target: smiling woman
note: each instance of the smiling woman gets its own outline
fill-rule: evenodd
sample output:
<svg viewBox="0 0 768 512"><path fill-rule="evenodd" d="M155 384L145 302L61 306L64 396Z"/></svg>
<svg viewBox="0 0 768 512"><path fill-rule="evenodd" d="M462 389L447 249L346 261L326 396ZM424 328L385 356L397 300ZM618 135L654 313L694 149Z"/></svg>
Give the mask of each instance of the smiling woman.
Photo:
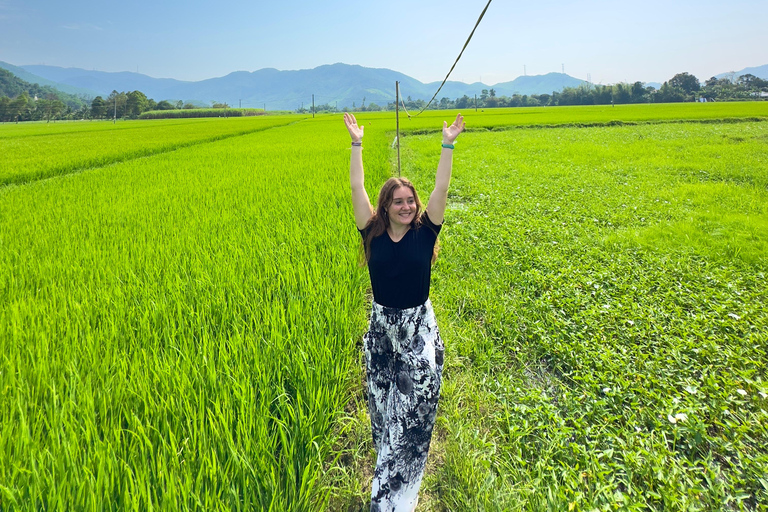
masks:
<svg viewBox="0 0 768 512"><path fill-rule="evenodd" d="M344 121L352 139L350 178L355 221L363 239L374 299L368 333L363 337L367 368L368 405L377 460L372 483L371 511L413 511L415 507L431 440L441 385L444 348L429 298L431 266L437 256L437 238L442 226L452 168L453 143L465 126L461 115L449 126L444 121L442 150L434 187L425 212L412 182L404 178L390 178L381 188L376 210L372 207L365 189L362 156L363 129L352 114L345 114Z"/></svg>
<svg viewBox="0 0 768 512"><path fill-rule="evenodd" d="M406 186L395 183L396 187L392 187L393 193L389 208L385 212L390 220L390 224L399 231L402 230L404 235L414 218L417 211L416 193L415 190ZM393 241L398 242L402 236Z"/></svg>

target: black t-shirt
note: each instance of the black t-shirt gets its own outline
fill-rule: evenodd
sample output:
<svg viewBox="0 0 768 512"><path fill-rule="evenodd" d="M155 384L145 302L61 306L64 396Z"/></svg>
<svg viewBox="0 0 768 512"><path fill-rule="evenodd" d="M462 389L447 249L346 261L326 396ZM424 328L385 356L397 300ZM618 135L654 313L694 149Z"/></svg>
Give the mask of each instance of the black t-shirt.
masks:
<svg viewBox="0 0 768 512"><path fill-rule="evenodd" d="M431 274L431 261L433 250L441 225L435 225L424 212L421 224L418 229L410 228L399 242L394 243L386 231L371 241L368 267L375 302L384 306L404 309L419 306L428 300ZM364 240L368 228L359 231Z"/></svg>

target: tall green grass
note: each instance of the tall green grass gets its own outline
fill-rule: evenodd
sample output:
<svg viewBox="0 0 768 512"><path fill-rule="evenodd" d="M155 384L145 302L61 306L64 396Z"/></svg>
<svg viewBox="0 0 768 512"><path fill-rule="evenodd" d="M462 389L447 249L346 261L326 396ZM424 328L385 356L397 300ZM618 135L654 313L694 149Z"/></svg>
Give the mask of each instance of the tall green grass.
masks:
<svg viewBox="0 0 768 512"><path fill-rule="evenodd" d="M319 483L334 442L332 423L347 401L358 339L364 330L366 274L356 266L358 240L348 199L346 133L327 134L327 125L309 123L278 128L7 189L0 196L0 444L0 507L4 510L324 510L328 491ZM375 144L366 149L375 157Z"/></svg>
<svg viewBox="0 0 768 512"><path fill-rule="evenodd" d="M0 162L0 185L23 183L39 179L165 152L188 146L256 132L276 126L286 125L301 118L285 116L270 116L257 118L201 119L184 121L162 120L151 122L126 121L115 124L103 122L59 123L52 125L0 125L0 144L2 144L3 158Z"/></svg>

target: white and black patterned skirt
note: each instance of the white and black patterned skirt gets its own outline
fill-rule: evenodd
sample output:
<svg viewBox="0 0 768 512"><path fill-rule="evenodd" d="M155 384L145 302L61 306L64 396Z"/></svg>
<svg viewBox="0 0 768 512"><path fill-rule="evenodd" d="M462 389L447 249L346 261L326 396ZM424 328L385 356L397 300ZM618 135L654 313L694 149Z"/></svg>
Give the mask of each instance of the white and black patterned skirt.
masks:
<svg viewBox="0 0 768 512"><path fill-rule="evenodd" d="M364 338L364 346L367 368L368 402L374 445L377 452L377 462L373 481L371 511L411 510L415 504L428 454L441 386L444 346L440 337L431 303L428 299L423 305L406 309L392 308L373 303L369 329Z"/></svg>

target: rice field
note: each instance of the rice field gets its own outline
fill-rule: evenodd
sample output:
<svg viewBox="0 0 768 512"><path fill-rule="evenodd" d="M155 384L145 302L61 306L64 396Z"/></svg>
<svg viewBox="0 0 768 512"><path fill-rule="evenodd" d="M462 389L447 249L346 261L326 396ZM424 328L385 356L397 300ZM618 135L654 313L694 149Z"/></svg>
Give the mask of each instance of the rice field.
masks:
<svg viewBox="0 0 768 512"><path fill-rule="evenodd" d="M168 120L155 121L153 125L130 122L66 122L25 125L8 124L0 126L0 140L2 144L4 158L0 162L0 185L26 182L159 153L196 144L249 134L296 121L294 116L275 117L212 119Z"/></svg>
<svg viewBox="0 0 768 512"><path fill-rule="evenodd" d="M348 189L348 136L339 116L257 118L9 125L1 125L0 214L0 510L365 510L373 454L363 395L360 343L368 312L368 273L357 265L359 237L354 227ZM766 379L768 228L768 106L762 103L513 109L465 114L470 131L459 138L440 257L435 268L431 296L447 347L443 398L419 510L768 510L768 385ZM432 112L401 122L403 175L413 178L422 196L431 190L441 122L452 113ZM366 127L364 158L370 194L396 169L393 114L359 114Z"/></svg>

